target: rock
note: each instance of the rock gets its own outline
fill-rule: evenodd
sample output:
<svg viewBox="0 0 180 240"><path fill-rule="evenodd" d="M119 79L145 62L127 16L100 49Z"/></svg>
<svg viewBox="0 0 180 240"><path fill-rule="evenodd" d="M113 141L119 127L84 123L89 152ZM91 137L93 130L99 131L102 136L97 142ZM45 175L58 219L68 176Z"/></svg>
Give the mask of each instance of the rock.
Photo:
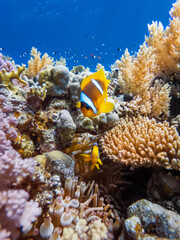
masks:
<svg viewBox="0 0 180 240"><path fill-rule="evenodd" d="M55 84L59 86L60 88L65 90L67 87L68 83L70 79L70 74L68 68L63 65L55 65L57 66L53 67L51 71L53 80Z"/></svg>
<svg viewBox="0 0 180 240"><path fill-rule="evenodd" d="M64 149L66 147L70 146L74 136L76 130L76 126L70 114L67 110L62 110L59 112L59 116L57 120L56 131L57 136L56 137L58 144L58 145L60 149Z"/></svg>
<svg viewBox="0 0 180 240"><path fill-rule="evenodd" d="M174 239L180 239L180 216L177 214L171 211L167 210L163 208L157 204L154 204L147 200L143 199L138 201L130 206L129 207L127 211L128 217L125 221L124 226L124 233L127 238L131 240L131 239L135 240L136 239L157 239L161 238Z"/></svg>
<svg viewBox="0 0 180 240"><path fill-rule="evenodd" d="M107 114L107 122L108 126L114 127L113 126L119 121L119 117L118 114L112 111L108 113Z"/></svg>
<svg viewBox="0 0 180 240"><path fill-rule="evenodd" d="M66 95L68 92L68 86L67 88L70 78L70 74L68 68L63 65L57 65L53 67L48 67L44 69L39 73L38 80L41 85L44 83L47 85L47 95L50 96L55 96L60 97Z"/></svg>
<svg viewBox="0 0 180 240"><path fill-rule="evenodd" d="M150 197L155 200L166 199L172 199L172 197L176 195L180 195L180 176L177 174L173 174L170 172L155 172L150 178L148 182L147 187L149 197Z"/></svg>
<svg viewBox="0 0 180 240"><path fill-rule="evenodd" d="M180 212L180 196L175 196L174 198L173 196L172 202L174 206L174 207L179 214Z"/></svg>
<svg viewBox="0 0 180 240"><path fill-rule="evenodd" d="M36 78L36 79L39 83L41 86L44 82L48 87L48 83L52 82L52 76L51 71L53 67L52 65L48 65L44 67L40 70L40 71L37 77Z"/></svg>
<svg viewBox="0 0 180 240"><path fill-rule="evenodd" d="M80 84L79 82L73 82L75 83L71 83L70 86L70 95L71 99L73 102L77 102L80 98L81 89Z"/></svg>
<svg viewBox="0 0 180 240"><path fill-rule="evenodd" d="M61 179L65 180L68 176L73 177L74 175L74 162L72 158L60 151L56 150L51 152L45 154L45 155L47 159L45 163L45 169L53 175L59 175Z"/></svg>

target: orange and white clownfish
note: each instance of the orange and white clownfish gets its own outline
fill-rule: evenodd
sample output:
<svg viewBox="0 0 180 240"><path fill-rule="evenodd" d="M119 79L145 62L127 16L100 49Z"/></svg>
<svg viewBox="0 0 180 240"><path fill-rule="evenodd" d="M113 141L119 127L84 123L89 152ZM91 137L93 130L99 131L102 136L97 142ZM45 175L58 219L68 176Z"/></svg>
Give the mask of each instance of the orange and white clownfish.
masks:
<svg viewBox="0 0 180 240"><path fill-rule="evenodd" d="M104 71L101 68L100 70L93 74L83 79L82 84L81 82L81 87L80 102L79 102L75 105L80 108L84 116L89 117L91 118L100 114L101 113L107 113L113 110L114 106L114 103L108 99L107 91L110 80L106 79Z"/></svg>
<svg viewBox="0 0 180 240"><path fill-rule="evenodd" d="M79 155L82 156L84 161L88 162L91 161L92 163L91 168L90 166L90 170L93 170L96 165L97 170L98 169L100 169L99 167L99 163L100 165L104 165L103 164L99 157L99 151L97 143L93 143L95 144L93 146L90 154L83 154Z"/></svg>

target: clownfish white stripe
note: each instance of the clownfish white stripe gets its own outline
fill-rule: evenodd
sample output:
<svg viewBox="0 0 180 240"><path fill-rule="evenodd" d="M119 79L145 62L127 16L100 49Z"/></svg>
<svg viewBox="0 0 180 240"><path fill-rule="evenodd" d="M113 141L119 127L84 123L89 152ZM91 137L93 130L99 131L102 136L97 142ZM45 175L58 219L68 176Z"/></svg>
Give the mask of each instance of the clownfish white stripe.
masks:
<svg viewBox="0 0 180 240"><path fill-rule="evenodd" d="M94 114L97 114L97 110L94 104L90 98L83 92L81 92L80 99L80 101L85 103L93 110Z"/></svg>
<svg viewBox="0 0 180 240"><path fill-rule="evenodd" d="M100 92L101 94L102 96L103 94L103 90L99 83L94 79L92 78L91 80L92 82Z"/></svg>

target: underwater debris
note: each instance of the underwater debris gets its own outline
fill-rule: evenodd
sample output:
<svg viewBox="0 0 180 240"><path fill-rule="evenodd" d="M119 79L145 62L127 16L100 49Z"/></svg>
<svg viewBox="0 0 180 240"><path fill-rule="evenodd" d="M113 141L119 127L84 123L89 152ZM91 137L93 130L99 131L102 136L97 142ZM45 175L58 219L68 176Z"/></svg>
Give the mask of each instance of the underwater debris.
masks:
<svg viewBox="0 0 180 240"><path fill-rule="evenodd" d="M120 119L119 123L111 130L105 133L103 137L99 140L104 153L107 154L110 159L121 164L134 167L135 168L144 166L147 167L156 166L163 167L167 169L173 169L180 170L180 138L178 133L175 127L173 126L170 127L168 122L164 121L163 123L157 123L155 119L149 119L146 117L142 117L140 116L131 118L127 116L125 119Z"/></svg>

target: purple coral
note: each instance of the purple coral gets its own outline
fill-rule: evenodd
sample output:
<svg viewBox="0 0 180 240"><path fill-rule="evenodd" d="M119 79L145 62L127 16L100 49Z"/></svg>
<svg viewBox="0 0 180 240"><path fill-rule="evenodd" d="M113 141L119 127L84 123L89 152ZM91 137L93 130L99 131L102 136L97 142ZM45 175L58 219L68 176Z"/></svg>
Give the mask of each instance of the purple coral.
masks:
<svg viewBox="0 0 180 240"><path fill-rule="evenodd" d="M30 230L31 226L31 222L35 221L37 216L41 214L41 208L39 208L37 203L32 200L28 202L29 194L25 191L21 189L16 190L16 189L11 190L9 189L12 185L12 183L21 180L27 176L33 174L34 170L34 161L32 158L28 159L22 159L20 155L11 145L11 141L17 137L17 133L14 127L15 127L18 121L7 113L12 110L11 107L5 105L5 96L0 96L0 160L0 219L0 227L2 227L2 231L0 228L0 239L9 239L2 236L8 236L9 231L11 235L11 239L17 239L19 232L18 228L22 227L24 231Z"/></svg>
<svg viewBox="0 0 180 240"><path fill-rule="evenodd" d="M0 52L0 72L2 70L6 70L7 72L11 72L13 70L13 66L11 62L11 61L8 60L4 58L2 54Z"/></svg>
<svg viewBox="0 0 180 240"><path fill-rule="evenodd" d="M17 137L17 133L16 131L13 127L16 123L16 119L13 118L15 117L8 117L6 113L4 113L0 108L0 123L1 121L0 130L0 175L1 179L0 184L0 190L2 190L6 188L10 183L15 181L17 177L25 178L28 174L33 174L34 170L34 161L31 157L31 159L22 159L20 155L17 151L15 151L11 145L11 141L9 140L13 140Z"/></svg>

